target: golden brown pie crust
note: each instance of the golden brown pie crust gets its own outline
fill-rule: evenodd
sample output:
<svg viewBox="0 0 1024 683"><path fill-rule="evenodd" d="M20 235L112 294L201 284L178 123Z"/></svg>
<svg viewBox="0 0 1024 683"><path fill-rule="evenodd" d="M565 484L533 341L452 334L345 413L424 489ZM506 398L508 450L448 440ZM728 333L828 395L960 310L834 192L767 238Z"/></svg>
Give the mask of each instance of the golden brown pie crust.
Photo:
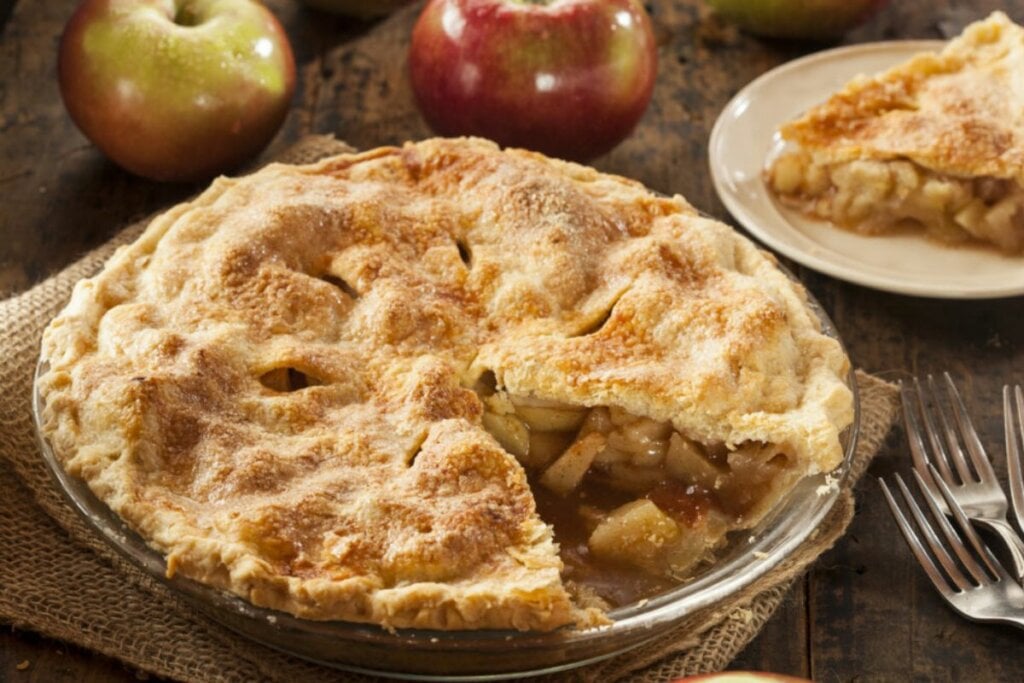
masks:
<svg viewBox="0 0 1024 683"><path fill-rule="evenodd" d="M824 102L779 129L788 146L766 171L767 182L784 203L815 217L827 219L841 227L868 234L925 226L929 235L946 242L990 242L1011 255L1024 251L1024 50L1024 30L999 11L971 25L939 52L923 53L876 76L858 76ZM804 167L804 179L798 183L794 165Z"/></svg>
<svg viewBox="0 0 1024 683"><path fill-rule="evenodd" d="M922 53L876 77L858 76L828 100L780 129L783 137L834 161L868 158L884 159L905 158L936 172L966 177L986 176L1013 179L1024 185L1024 94L1019 83L1024 82L1024 29L1010 21L1006 15L996 11L987 20L974 23L939 53Z"/></svg>
<svg viewBox="0 0 1024 683"><path fill-rule="evenodd" d="M565 624L594 625L607 620L599 610L575 607L558 574L562 566L548 526L538 517L523 468L481 427L482 402L470 388L488 370L509 393L591 406L609 405L667 422L692 438L734 444L752 441L782 444L808 474L835 468L842 456L838 435L852 420L852 397L844 382L849 363L836 341L822 334L803 291L779 270L772 259L723 224L701 217L681 198L657 197L637 183L524 151L502 151L484 140L435 140L331 158L309 166L272 165L248 177L216 180L206 193L157 217L135 243L118 251L100 274L77 285L69 304L43 334L43 431L61 462L167 558L169 570L301 617L372 622L388 627L552 629Z"/></svg>

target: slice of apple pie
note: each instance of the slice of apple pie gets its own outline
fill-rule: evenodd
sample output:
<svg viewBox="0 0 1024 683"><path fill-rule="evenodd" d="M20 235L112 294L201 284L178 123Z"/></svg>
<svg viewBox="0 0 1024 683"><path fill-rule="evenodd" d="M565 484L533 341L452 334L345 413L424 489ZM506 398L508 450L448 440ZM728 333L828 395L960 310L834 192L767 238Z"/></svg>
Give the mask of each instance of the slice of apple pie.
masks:
<svg viewBox="0 0 1024 683"><path fill-rule="evenodd" d="M839 434L853 419L847 360L837 341L823 334L803 291L767 256L723 224L703 218L681 198L660 197L631 181L477 140L432 140L299 166L273 165L244 179L220 179L199 197L160 216L96 276L78 284L68 306L45 331L39 391L43 401L42 430L60 462L167 559L167 570L302 617L376 623L387 627L551 629L604 623L606 610L685 579L720 546L727 532L755 525L801 477L835 469L842 456Z"/></svg>
<svg viewBox="0 0 1024 683"><path fill-rule="evenodd" d="M783 203L847 229L868 234L923 227L928 235L948 243L984 242L1012 254L1024 252L1024 87L1024 30L999 12L971 25L940 52L919 54L907 62L874 77L859 76L825 102L780 129L787 146L766 171L767 182Z"/></svg>

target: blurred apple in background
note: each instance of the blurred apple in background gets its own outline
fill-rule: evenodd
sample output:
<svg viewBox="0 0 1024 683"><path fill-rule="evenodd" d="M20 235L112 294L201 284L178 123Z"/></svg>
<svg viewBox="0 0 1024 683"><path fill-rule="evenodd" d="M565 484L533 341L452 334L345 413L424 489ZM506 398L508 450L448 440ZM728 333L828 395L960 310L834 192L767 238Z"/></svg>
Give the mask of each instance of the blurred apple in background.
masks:
<svg viewBox="0 0 1024 683"><path fill-rule="evenodd" d="M709 5L724 18L752 34L769 37L814 40L830 40L840 37L843 33L868 19L873 13L886 4L888 0L706 0Z"/></svg>
<svg viewBox="0 0 1024 683"><path fill-rule="evenodd" d="M409 4L412 0L301 0L306 5L326 12L366 19L385 15L404 5Z"/></svg>
<svg viewBox="0 0 1024 683"><path fill-rule="evenodd" d="M414 27L409 57L410 78L422 114L434 130L443 135L476 135L490 138L503 145L529 148L557 157L586 161L608 151L631 132L650 101L656 73L657 55L650 20L638 0L430 0Z"/></svg>
<svg viewBox="0 0 1024 683"><path fill-rule="evenodd" d="M161 181L200 180L230 169L258 153L266 145L284 120L295 85L295 64L289 42L279 22L265 7L250 0L83 0L66 26L60 45L58 70L62 97L74 123L110 159L133 173Z"/></svg>

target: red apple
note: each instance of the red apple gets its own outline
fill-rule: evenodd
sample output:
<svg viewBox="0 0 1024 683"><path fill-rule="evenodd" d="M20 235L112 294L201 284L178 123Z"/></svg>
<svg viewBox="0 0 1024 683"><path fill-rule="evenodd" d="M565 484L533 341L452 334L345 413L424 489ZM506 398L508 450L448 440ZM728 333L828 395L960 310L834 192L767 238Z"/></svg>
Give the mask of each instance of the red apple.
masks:
<svg viewBox="0 0 1024 683"><path fill-rule="evenodd" d="M170 181L200 180L236 166L261 150L283 123L295 85L295 67L291 48L281 25L267 9L252 0L84 0L73 14L61 38L58 69L62 97L74 123L109 158L131 172L157 180Z"/></svg>
<svg viewBox="0 0 1024 683"><path fill-rule="evenodd" d="M501 144L537 150L553 156L585 161L610 150L634 128L650 101L656 73L656 48L649 18L638 0L430 0L413 29L409 60L411 83L420 108L430 126L442 135L476 135L490 138Z"/></svg>
<svg viewBox="0 0 1024 683"><path fill-rule="evenodd" d="M838 38L846 31L863 22L882 6L886 4L887 0L707 0L708 4L726 19L735 23L748 32L765 37L826 40Z"/></svg>

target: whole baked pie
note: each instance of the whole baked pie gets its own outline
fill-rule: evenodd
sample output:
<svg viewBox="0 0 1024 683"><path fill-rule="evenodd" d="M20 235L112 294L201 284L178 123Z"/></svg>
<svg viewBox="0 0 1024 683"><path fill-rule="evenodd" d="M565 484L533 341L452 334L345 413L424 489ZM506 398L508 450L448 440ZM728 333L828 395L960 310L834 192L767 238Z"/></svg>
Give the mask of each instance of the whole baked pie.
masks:
<svg viewBox="0 0 1024 683"><path fill-rule="evenodd" d="M989 243L1010 254L1024 252L1024 59L1024 30L998 11L985 20L972 24L939 53L924 53L875 77L859 76L825 102L781 128L781 135L790 145L772 161L766 173L768 184L784 203L815 217L826 219L843 228L869 234L923 227L928 235L948 243Z"/></svg>
<svg viewBox="0 0 1024 683"><path fill-rule="evenodd" d="M487 141L437 139L332 158L307 166L272 165L246 178L217 180L200 196L157 217L135 243L117 252L100 274L77 285L69 305L46 329L42 349L43 432L61 463L145 539L176 573L301 617L440 629L587 627L607 622L606 609L684 579L712 556L727 532L755 525L801 477L835 468L842 458L839 434L853 419L847 360L836 340L824 335L803 291L765 254L721 223L701 217L684 199L658 196L634 182L523 151L502 151Z"/></svg>

